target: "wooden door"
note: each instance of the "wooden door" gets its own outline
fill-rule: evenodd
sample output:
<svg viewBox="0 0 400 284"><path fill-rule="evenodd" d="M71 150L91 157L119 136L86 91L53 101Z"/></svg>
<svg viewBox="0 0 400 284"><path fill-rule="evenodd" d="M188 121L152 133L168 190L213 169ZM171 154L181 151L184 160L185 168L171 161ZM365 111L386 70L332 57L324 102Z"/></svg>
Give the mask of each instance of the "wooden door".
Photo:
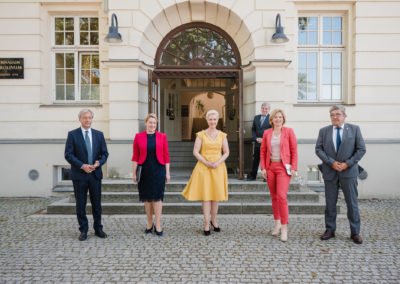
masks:
<svg viewBox="0 0 400 284"><path fill-rule="evenodd" d="M148 70L148 113L153 113L157 115L159 123L160 123L160 87L159 89L160 84L160 80L152 70ZM158 131L160 128L158 124L158 126Z"/></svg>
<svg viewBox="0 0 400 284"><path fill-rule="evenodd" d="M238 119L238 144L239 150L238 148L239 156L239 179L244 179L244 133L245 135L243 124L243 70L239 70L238 73L238 90L239 94L238 99L238 114L239 112Z"/></svg>

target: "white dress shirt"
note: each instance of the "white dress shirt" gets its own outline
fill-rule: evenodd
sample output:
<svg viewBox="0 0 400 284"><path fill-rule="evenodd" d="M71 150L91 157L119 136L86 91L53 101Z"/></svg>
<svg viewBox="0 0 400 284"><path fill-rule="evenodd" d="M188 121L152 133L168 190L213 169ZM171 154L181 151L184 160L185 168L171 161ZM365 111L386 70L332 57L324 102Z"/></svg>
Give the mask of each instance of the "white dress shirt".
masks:
<svg viewBox="0 0 400 284"><path fill-rule="evenodd" d="M336 128L337 127L333 125L333 131L332 135L333 143L336 151L337 148L336 146L337 136L337 132L338 132ZM344 124L339 127L341 127L340 132L341 141L343 141L343 135L344 125L346 124Z"/></svg>

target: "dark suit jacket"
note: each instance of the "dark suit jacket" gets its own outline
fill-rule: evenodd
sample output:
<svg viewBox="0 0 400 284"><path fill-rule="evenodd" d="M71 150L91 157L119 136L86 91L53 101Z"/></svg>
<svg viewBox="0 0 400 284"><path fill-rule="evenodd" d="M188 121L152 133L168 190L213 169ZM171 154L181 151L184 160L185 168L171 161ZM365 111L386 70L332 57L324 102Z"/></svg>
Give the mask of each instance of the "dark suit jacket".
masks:
<svg viewBox="0 0 400 284"><path fill-rule="evenodd" d="M65 158L71 165L71 180L84 180L87 178L87 174L81 168L83 164L88 164L88 155L85 143L83 134L80 127L76 129L69 132L65 147ZM103 176L101 167L106 163L109 154L108 153L106 144L103 133L94 129L91 129L92 135L92 147L93 161L94 163L97 159L101 165L93 172L97 179L102 179Z"/></svg>
<svg viewBox="0 0 400 284"><path fill-rule="evenodd" d="M345 123L344 126L341 144L338 152L336 152L333 141L333 126L331 125L320 129L315 149L317 155L323 162L320 168L322 172L324 180L331 180L337 177L346 178L356 178L359 174L358 162L359 162L366 152L366 148L365 143L361 134L360 128L356 125ZM332 168L333 161L346 162L349 167L344 171L338 172Z"/></svg>
<svg viewBox="0 0 400 284"><path fill-rule="evenodd" d="M255 140L256 142L256 138L263 138L264 131L270 128L271 128L271 126L269 122L270 115L268 114L265 119L262 125L260 123L261 113L260 115L256 115L254 118L252 128L252 135L254 142ZM257 142L254 144L259 147L261 146L261 143L257 143Z"/></svg>

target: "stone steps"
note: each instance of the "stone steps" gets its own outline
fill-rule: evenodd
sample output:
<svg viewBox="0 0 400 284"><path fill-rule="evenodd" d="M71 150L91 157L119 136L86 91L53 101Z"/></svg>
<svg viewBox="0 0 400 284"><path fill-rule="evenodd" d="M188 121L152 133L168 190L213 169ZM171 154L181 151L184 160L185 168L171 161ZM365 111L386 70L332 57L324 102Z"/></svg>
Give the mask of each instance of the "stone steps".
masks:
<svg viewBox="0 0 400 284"><path fill-rule="evenodd" d="M239 202L243 203L264 202L270 202L271 198L270 194L265 192L230 192L229 194L227 203L235 203ZM139 198L138 192L102 192L102 203L133 203L138 202ZM288 192L288 202L319 202L319 195L312 192ZM181 192L165 192L164 199L163 203L183 203L187 202L185 198L181 195ZM68 202L75 203L74 195L70 195Z"/></svg>
<svg viewBox="0 0 400 284"><path fill-rule="evenodd" d="M219 214L272 214L272 207L271 203L265 202L250 203L232 202L220 202L219 209ZM145 214L143 203L106 203L102 202L102 214ZM184 203L163 203L163 214L202 214L201 202L188 202ZM291 202L289 205L289 210L290 214L324 214L325 204L319 203L299 203ZM75 203L70 203L68 198L55 202L47 207L47 214L75 214ZM88 215L91 211L91 206L88 200L87 211Z"/></svg>
<svg viewBox="0 0 400 284"><path fill-rule="evenodd" d="M269 192L269 190L266 183L262 182L253 182L231 183L229 182L228 188L228 192ZM138 185L130 181L129 182L119 183L103 183L102 188L102 192L138 192ZM165 192L182 192L187 183L185 182L173 182L166 184ZM300 191L300 184L290 184L289 191Z"/></svg>
<svg viewBox="0 0 400 284"><path fill-rule="evenodd" d="M224 214L271 214L272 210L271 199L268 188L265 182L259 181L248 182L230 178L228 184L229 197L227 202L220 202L219 213ZM103 181L102 192L102 206L104 214L144 214L144 207L143 203L139 201L137 185L130 180L106 180ZM166 184L166 188L163 206L163 214L201 214L201 202L190 202L185 200L180 194L187 183L188 178L176 176L173 182ZM291 214L323 214L325 209L325 203L320 199L319 194L306 188L297 183L291 183L288 194L289 209ZM73 194L48 206L47 211L48 214L75 214L75 201ZM59 188L55 191L71 191L71 185ZM90 202L88 197L87 211L90 212L91 208ZM340 207L336 208L340 213Z"/></svg>

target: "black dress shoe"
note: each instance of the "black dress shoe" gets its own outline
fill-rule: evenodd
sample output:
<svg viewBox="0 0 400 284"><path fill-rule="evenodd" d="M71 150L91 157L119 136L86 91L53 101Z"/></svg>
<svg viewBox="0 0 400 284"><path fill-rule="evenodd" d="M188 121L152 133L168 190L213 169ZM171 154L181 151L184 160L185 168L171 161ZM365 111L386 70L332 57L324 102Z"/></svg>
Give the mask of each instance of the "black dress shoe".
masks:
<svg viewBox="0 0 400 284"><path fill-rule="evenodd" d="M360 235L358 234L351 234L351 239L352 239L354 243L358 244L362 244L363 241Z"/></svg>
<svg viewBox="0 0 400 284"><path fill-rule="evenodd" d="M207 230L209 231L204 230L204 234L205 236L209 236L210 234L210 230Z"/></svg>
<svg viewBox="0 0 400 284"><path fill-rule="evenodd" d="M87 233L83 232L81 232L81 233L78 239L80 240L78 241L85 241L87 238Z"/></svg>
<svg viewBox="0 0 400 284"><path fill-rule="evenodd" d="M220 232L221 231L220 227L215 227L212 222L211 220L210 225L211 226L213 227L215 232Z"/></svg>
<svg viewBox="0 0 400 284"><path fill-rule="evenodd" d="M253 177L249 176L251 177L247 177L247 181L252 181L257 180L255 179L257 178Z"/></svg>
<svg viewBox="0 0 400 284"><path fill-rule="evenodd" d="M108 237L106 233L104 231L100 230L101 231L95 231L95 235L101 238L107 238Z"/></svg>
<svg viewBox="0 0 400 284"><path fill-rule="evenodd" d="M332 232L327 230L324 232L325 233L321 235L320 239L323 240L329 240L330 238L334 238L335 236L335 232Z"/></svg>

